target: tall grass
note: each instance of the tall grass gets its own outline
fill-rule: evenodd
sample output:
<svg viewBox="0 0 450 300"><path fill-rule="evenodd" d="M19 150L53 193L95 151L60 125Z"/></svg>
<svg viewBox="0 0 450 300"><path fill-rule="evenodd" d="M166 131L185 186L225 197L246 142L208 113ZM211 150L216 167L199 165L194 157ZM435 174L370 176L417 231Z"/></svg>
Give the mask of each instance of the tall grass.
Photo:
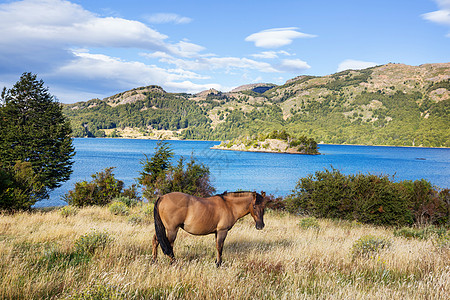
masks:
<svg viewBox="0 0 450 300"><path fill-rule="evenodd" d="M216 253L214 235L199 237L190 235L181 230L175 243L176 263L172 264L161 252L157 262L152 263L151 250L151 241L154 231L153 223L141 207L131 208L130 213L148 221L139 223L129 221L129 216L114 215L107 208L87 207L78 210L76 214L62 214L58 211L0 215L0 299L7 299L178 299L428 299L445 299L450 293L450 254L449 243L438 247L433 239L413 239L395 235L393 229L364 225L354 222L317 219L319 231L300 227L301 217L269 211L266 215L266 227L261 231L257 231L253 220L248 216L237 223L229 233L225 242L223 267L216 268L214 262ZM362 256L356 256L351 253L358 241L365 236L371 236L390 241L390 245ZM76 245L92 236L97 241L96 233L102 233L108 242L88 251L81 251Z"/></svg>

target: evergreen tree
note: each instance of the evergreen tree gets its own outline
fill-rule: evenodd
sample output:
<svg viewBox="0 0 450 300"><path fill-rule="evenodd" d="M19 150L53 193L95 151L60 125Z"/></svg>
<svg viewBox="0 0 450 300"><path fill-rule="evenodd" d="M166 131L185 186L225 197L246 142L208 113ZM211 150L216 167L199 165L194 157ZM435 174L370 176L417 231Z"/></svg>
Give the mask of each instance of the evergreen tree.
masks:
<svg viewBox="0 0 450 300"><path fill-rule="evenodd" d="M185 166L183 157L180 158L177 165L173 166L170 161L173 156L173 152L168 143L164 141L159 141L155 149L155 153L149 160L146 155L146 159L141 162L143 166L143 170L140 177L138 178L139 182L143 188L143 195L150 201L154 201L157 196L171 192L182 192L202 197L206 197L215 192L215 188L211 185L209 168L203 164L197 163L192 156L190 160Z"/></svg>
<svg viewBox="0 0 450 300"><path fill-rule="evenodd" d="M31 163L33 170L39 181L44 187L37 198L40 199L47 198L50 191L60 186L62 182L68 180L72 172L72 158L75 154L71 136L71 128L69 122L62 113L62 107L49 92L42 80L38 80L36 75L29 73L23 73L19 81L10 89L4 88L0 99L0 162L2 166L12 169L15 164L19 161Z"/></svg>
<svg viewBox="0 0 450 300"><path fill-rule="evenodd" d="M143 171L139 174L141 175L138 179L140 185L145 186L143 196L148 199L152 200L154 196L159 193L158 186L157 182L163 181L166 174L165 172L171 167L170 159L173 157L173 152L167 141L159 140L155 149L155 154L149 159L145 154L145 160L141 161L141 163L143 166Z"/></svg>

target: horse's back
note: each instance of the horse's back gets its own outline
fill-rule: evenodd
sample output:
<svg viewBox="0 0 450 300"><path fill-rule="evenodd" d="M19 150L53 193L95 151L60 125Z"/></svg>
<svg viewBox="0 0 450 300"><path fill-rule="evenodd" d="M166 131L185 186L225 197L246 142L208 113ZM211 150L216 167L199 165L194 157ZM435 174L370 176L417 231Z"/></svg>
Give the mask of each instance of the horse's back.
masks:
<svg viewBox="0 0 450 300"><path fill-rule="evenodd" d="M180 217L185 216L192 196L184 193L178 192L173 192L164 195L159 198L158 203L158 209L162 215L170 215L172 219L174 215Z"/></svg>
<svg viewBox="0 0 450 300"><path fill-rule="evenodd" d="M188 205L188 203L193 196L185 193L179 192L171 192L160 197L159 201L161 205L165 205L182 207Z"/></svg>

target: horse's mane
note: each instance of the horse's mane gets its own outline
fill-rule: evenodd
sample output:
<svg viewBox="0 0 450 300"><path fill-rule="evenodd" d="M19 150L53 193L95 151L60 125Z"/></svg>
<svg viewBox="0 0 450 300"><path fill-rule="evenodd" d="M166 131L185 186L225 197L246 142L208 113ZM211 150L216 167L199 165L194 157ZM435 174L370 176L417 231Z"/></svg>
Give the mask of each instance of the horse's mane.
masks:
<svg viewBox="0 0 450 300"><path fill-rule="evenodd" d="M250 195L248 194L253 194L253 192L251 191L240 191L230 192L226 191L221 194L217 194L216 196L220 196L221 198L225 200L224 197L224 196L231 197L246 197ZM260 194L256 193L256 204L260 204L263 200L264 199Z"/></svg>
<svg viewBox="0 0 450 300"><path fill-rule="evenodd" d="M226 196L239 197L243 197L248 196L248 194L254 193L250 191L240 191L230 192L226 191L221 194L218 195L221 196Z"/></svg>

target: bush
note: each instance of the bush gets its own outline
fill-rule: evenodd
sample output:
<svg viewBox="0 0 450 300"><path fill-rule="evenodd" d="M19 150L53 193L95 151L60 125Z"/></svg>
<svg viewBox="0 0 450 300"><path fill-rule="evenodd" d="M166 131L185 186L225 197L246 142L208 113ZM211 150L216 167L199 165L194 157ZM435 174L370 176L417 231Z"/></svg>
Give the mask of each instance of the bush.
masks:
<svg viewBox="0 0 450 300"><path fill-rule="evenodd" d="M142 216L138 215L133 215L128 218L128 222L133 225L138 225L144 223L144 220Z"/></svg>
<svg viewBox="0 0 450 300"><path fill-rule="evenodd" d="M68 204L68 206L61 207L59 211L60 215L67 218L67 217L76 215L78 213L78 209L76 207L70 206Z"/></svg>
<svg viewBox="0 0 450 300"><path fill-rule="evenodd" d="M450 203L447 195L449 190L444 190L438 193L431 183L423 179L422 180L410 181L405 181L401 182L402 191L407 199L409 208L413 212L413 216L415 223L420 225L427 224L444 224L449 222Z"/></svg>
<svg viewBox="0 0 450 300"><path fill-rule="evenodd" d="M138 201L127 196L121 196L114 198L112 202L119 202L123 203L128 207L133 207L137 205Z"/></svg>
<svg viewBox="0 0 450 300"><path fill-rule="evenodd" d="M307 217L302 219L301 219L299 223L300 228L305 229L312 229L319 230L320 228L320 226L317 219L314 217Z"/></svg>
<svg viewBox="0 0 450 300"><path fill-rule="evenodd" d="M145 154L145 159L140 162L143 167L143 171L139 174L141 175L138 179L140 185L144 186L144 190L143 194L149 201L153 200L154 196L160 194L158 182L162 180L165 176L165 172L169 169L171 165L170 160L173 156L173 152L168 143L162 140L159 140L155 148L155 153L150 159Z"/></svg>
<svg viewBox="0 0 450 300"><path fill-rule="evenodd" d="M147 217L153 217L154 209L154 203L148 203L144 205L143 205L141 209L142 213Z"/></svg>
<svg viewBox="0 0 450 300"><path fill-rule="evenodd" d="M427 237L424 230L422 229L418 229L406 227L403 227L399 229L394 231L394 236L404 237L405 238L409 239L413 238L422 239L426 239Z"/></svg>
<svg viewBox="0 0 450 300"><path fill-rule="evenodd" d="M391 182L387 176L365 175L359 174L352 177L351 184L351 188L354 192L353 213L358 221L378 225L399 225L410 224L413 222L410 210L408 208L408 200L398 187L398 184Z"/></svg>
<svg viewBox="0 0 450 300"><path fill-rule="evenodd" d="M129 298L125 292L120 289L122 288L106 283L101 283L97 282L83 287L80 290L74 291L66 299L80 300L84 300L88 299L92 300L99 299L106 299L123 300Z"/></svg>
<svg viewBox="0 0 450 300"><path fill-rule="evenodd" d="M447 230L443 227L427 226L428 227L416 228L403 227L399 229L394 231L394 236L400 236L409 239L413 238L420 239L428 239L431 237L436 237L438 238L443 236L446 234Z"/></svg>
<svg viewBox="0 0 450 300"><path fill-rule="evenodd" d="M363 256L368 257L375 254L382 249L386 249L390 247L392 243L388 239L384 238L377 237L370 235L365 235L353 243L352 250L352 257L354 258Z"/></svg>
<svg viewBox="0 0 450 300"><path fill-rule="evenodd" d="M209 176L210 172L208 167L203 164L197 164L192 156L190 160L185 166L183 157L181 157L178 162L177 166L171 168L168 173L165 180L162 183L161 192L165 193L178 191L201 197L205 197L209 196L215 192L215 188L211 185Z"/></svg>
<svg viewBox="0 0 450 300"><path fill-rule="evenodd" d="M91 232L79 237L75 242L74 247L75 253L84 254L94 254L97 248L103 249L113 240L108 233L104 232L93 231Z"/></svg>
<svg viewBox="0 0 450 300"><path fill-rule="evenodd" d="M287 197L287 207L290 212L313 215L320 218L332 218L353 219L353 207L352 203L354 196L350 184L351 178L342 174L337 169L332 169L332 171L327 170L315 172L315 175L309 175L305 178L301 178L294 189L294 193Z"/></svg>
<svg viewBox="0 0 450 300"><path fill-rule="evenodd" d="M150 201L154 201L156 196L165 194L171 192L182 192L202 197L209 196L216 191L210 182L210 172L208 167L202 164L196 163L193 157L185 166L183 157L181 157L176 166L171 165L170 158L174 155L167 142L161 141L156 146L155 153L150 160L146 155L146 160L142 161L143 171L138 179L140 184L144 187L144 196Z"/></svg>
<svg viewBox="0 0 450 300"><path fill-rule="evenodd" d="M438 193L427 180L407 181L397 183L390 180L388 176L367 174L345 175L333 168L330 170L318 171L314 174L300 179L291 195L286 198L286 208L293 213L307 214L321 218L336 218L348 220L356 220L360 222L378 225L390 225L399 226L410 225L414 223L420 225L425 223L441 225L450 223L450 200L448 190L444 190Z"/></svg>
<svg viewBox="0 0 450 300"><path fill-rule="evenodd" d="M450 250L450 231L447 231L441 235L436 236L434 240L433 239L433 244L437 249L442 250Z"/></svg>
<svg viewBox="0 0 450 300"><path fill-rule="evenodd" d="M44 188L43 184L39 180L33 171L31 163L25 162L17 161L13 168L9 168L0 166L0 210L7 210L11 211L20 210L29 210L41 197L41 193Z"/></svg>
<svg viewBox="0 0 450 300"><path fill-rule="evenodd" d="M117 201L113 201L109 206L109 211L115 215L128 215L129 211L128 207L125 203Z"/></svg>
<svg viewBox="0 0 450 300"><path fill-rule="evenodd" d="M131 199L133 196L136 202L137 200L137 195L135 185L128 189L123 190L124 183L120 180L116 180L112 171L115 168L111 167L105 169L105 170L92 175L93 180L90 182L84 181L75 183L75 189L70 191L62 198L71 205L79 207L93 205L106 205L116 198L125 196Z"/></svg>

